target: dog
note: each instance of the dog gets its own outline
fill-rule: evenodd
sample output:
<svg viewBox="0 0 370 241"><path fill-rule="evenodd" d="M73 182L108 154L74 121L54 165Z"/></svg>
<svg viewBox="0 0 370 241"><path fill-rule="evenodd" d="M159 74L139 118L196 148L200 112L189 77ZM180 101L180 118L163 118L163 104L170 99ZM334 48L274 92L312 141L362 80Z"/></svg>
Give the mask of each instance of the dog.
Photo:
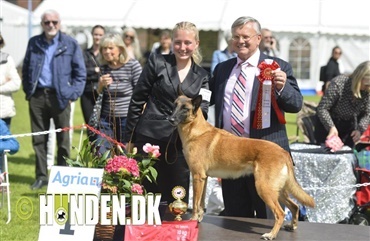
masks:
<svg viewBox="0 0 370 241"><path fill-rule="evenodd" d="M289 198L290 194L304 205L312 208L316 205L314 199L305 192L297 182L294 174L292 158L288 152L275 143L265 140L241 137L236 136L224 130L215 127L208 123L205 119L200 108L202 100L202 96L200 95L192 99L180 94L174 104L174 109L169 119L172 125L176 126L183 145L183 152L193 178L193 209L191 219L201 221L204 214L204 201L207 179L208 176L229 179L231 178L235 179L247 175L253 174L255 178L255 184L257 192L261 198L274 214L275 218L275 223L270 233L263 234L262 238L266 240L271 240L275 238L283 224L285 214L279 202L279 201L288 207L292 214L292 220L290 224L283 226L289 230L293 230L297 229L298 219L298 205Z"/></svg>

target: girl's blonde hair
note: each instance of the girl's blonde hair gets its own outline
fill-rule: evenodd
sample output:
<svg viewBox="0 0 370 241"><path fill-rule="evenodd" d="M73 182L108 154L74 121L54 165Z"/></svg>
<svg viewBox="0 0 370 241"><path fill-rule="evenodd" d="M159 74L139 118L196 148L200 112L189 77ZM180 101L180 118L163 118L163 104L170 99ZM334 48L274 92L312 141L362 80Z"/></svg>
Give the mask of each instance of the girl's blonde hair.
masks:
<svg viewBox="0 0 370 241"><path fill-rule="evenodd" d="M172 34L179 30L186 30L194 32L195 36L195 40L199 42L199 32L195 24L192 24L194 23L183 21L185 22L181 22L177 23L173 29ZM192 57L195 63L199 65L202 61L202 56L200 50L200 49L198 46L193 52Z"/></svg>
<svg viewBox="0 0 370 241"><path fill-rule="evenodd" d="M370 61L365 61L359 65L349 77L352 79L352 86L351 88L353 93L356 98L361 98L361 94L360 90L361 86L361 82L363 78L370 78Z"/></svg>
<svg viewBox="0 0 370 241"><path fill-rule="evenodd" d="M103 65L109 64L104 58L102 54L102 52L103 48L113 44L119 48L120 50L119 62L123 64L127 63L129 61L129 57L127 53L125 45L120 35L118 34L110 33L106 35L105 35L100 42L99 48L100 56L100 63Z"/></svg>

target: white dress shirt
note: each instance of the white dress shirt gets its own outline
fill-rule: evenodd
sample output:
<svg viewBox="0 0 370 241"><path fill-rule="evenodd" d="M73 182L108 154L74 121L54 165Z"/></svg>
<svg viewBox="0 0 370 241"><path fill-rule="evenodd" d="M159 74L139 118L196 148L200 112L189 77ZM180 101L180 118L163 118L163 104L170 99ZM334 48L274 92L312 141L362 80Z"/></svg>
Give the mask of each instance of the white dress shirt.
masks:
<svg viewBox="0 0 370 241"><path fill-rule="evenodd" d="M256 52L250 58L243 62L238 56L237 58L237 62L232 70L226 85L225 90L224 97L223 120L223 128L231 133L231 116L232 102L234 87L236 83L237 79L240 74L240 70L244 72L246 76L246 90L243 115L244 129L244 134L241 136L249 137L250 129L251 113L251 104L253 85L255 77L258 72L258 63L260 55L260 51L258 48Z"/></svg>

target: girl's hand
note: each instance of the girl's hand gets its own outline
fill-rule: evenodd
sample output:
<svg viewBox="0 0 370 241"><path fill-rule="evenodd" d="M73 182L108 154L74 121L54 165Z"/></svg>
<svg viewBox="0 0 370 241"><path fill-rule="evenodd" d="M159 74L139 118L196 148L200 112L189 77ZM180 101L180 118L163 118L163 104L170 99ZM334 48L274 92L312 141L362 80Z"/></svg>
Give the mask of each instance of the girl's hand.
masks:
<svg viewBox="0 0 370 241"><path fill-rule="evenodd" d="M355 131L352 131L351 136L354 143L357 144L359 142L360 142L361 137L361 133L357 130L353 130Z"/></svg>
<svg viewBox="0 0 370 241"><path fill-rule="evenodd" d="M333 136L338 136L339 135L338 132L337 128L335 126L331 127L331 128L327 136L327 139L331 138Z"/></svg>

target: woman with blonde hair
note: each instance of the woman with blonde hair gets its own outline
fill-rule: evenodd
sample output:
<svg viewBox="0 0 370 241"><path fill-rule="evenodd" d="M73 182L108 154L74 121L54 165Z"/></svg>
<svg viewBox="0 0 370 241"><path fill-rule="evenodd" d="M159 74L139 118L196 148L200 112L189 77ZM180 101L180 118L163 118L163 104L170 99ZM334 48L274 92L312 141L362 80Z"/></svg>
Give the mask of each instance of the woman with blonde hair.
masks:
<svg viewBox="0 0 370 241"><path fill-rule="evenodd" d="M139 62L128 55L126 48L120 35L118 34L108 34L101 40L99 49L101 56L100 62L102 66L100 68L101 75L97 91L99 93L103 93L103 99L99 127L99 131L121 143L124 139L124 130L126 123L128 108L133 91L141 73L142 68ZM111 149L114 145L100 136L98 136L98 143L102 144L105 148L100 148L101 152L104 153L106 149Z"/></svg>
<svg viewBox="0 0 370 241"><path fill-rule="evenodd" d="M181 186L185 188L186 192L186 196L183 200L188 203L189 177L189 170L182 152L182 145L176 130L169 121L173 108L173 104L178 95L179 87L185 95L191 98L209 91L208 83L209 79L209 73L199 65L202 59L199 49L199 31L193 23L187 22L181 22L176 24L172 32L172 36L173 50L171 54L165 55L153 53L150 56L145 66L133 93L129 109L125 134L126 142L132 141L131 146L134 144L139 147L146 143L150 143L154 145L159 145L162 154L155 167L158 172L157 184L149 183L143 183L147 191L162 194L162 200L169 203L174 200L171 193L172 189L176 186ZM205 96L201 106L204 116L207 116L209 101Z"/></svg>
<svg viewBox="0 0 370 241"><path fill-rule="evenodd" d="M127 52L130 58L136 59L136 60L140 61L142 57L142 54L140 48L139 40L135 29L131 27L127 27L123 29L122 36L124 43L126 47Z"/></svg>
<svg viewBox="0 0 370 241"><path fill-rule="evenodd" d="M345 145L352 147L359 142L362 134L367 129L370 122L370 61L366 61L357 66L357 67L352 74L348 76L344 75L340 75L334 78L331 82L320 102L317 109L317 115L319 120L315 128L315 138L318 143L322 143L334 136L338 136Z"/></svg>

